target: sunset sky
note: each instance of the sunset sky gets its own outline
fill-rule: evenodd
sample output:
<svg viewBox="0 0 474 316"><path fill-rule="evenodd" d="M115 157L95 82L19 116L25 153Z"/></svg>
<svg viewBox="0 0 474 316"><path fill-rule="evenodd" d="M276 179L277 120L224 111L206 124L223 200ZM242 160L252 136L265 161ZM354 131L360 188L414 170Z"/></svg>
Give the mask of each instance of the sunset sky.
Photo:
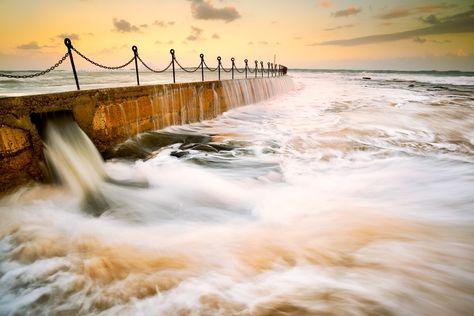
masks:
<svg viewBox="0 0 474 316"><path fill-rule="evenodd" d="M174 48L179 59L186 65L199 64L199 53L203 52L210 64L214 65L216 56L221 55L226 66L230 57L235 57L238 65L245 58L272 61L275 53L278 62L293 68L405 69L474 70L474 6L472 0L441 1L411 0L366 0L356 1L334 0L100 0L0 0L0 69L43 69L51 65L65 53L64 36L70 37L78 50L101 62L112 65L122 63L131 57L131 45L136 44L144 60L157 67L165 65L169 59L169 49ZM81 69L91 68L86 64L78 62Z"/></svg>

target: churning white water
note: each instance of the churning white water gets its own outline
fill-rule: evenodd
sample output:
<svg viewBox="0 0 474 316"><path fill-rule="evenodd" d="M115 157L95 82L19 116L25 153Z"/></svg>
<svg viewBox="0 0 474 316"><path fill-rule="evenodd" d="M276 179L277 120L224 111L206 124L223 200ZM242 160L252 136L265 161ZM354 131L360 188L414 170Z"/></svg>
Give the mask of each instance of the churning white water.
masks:
<svg viewBox="0 0 474 316"><path fill-rule="evenodd" d="M168 134L199 135L203 138L152 149L139 137L131 141L147 150L147 159L112 159L103 164L98 156L88 165L92 150L84 139L80 141L82 149L64 143L68 136L53 125L48 133L47 152L52 161L64 167L57 170L63 186L38 185L22 189L0 201L0 314L207 315L467 315L474 313L474 84L472 78L409 75L371 74L372 80L361 80L362 74L338 72L296 72L292 74L295 89L266 101L233 109L215 120L165 129ZM84 192L99 192L106 203L98 217L84 210ZM139 181L148 186L122 185ZM78 161L69 161L71 151Z"/></svg>

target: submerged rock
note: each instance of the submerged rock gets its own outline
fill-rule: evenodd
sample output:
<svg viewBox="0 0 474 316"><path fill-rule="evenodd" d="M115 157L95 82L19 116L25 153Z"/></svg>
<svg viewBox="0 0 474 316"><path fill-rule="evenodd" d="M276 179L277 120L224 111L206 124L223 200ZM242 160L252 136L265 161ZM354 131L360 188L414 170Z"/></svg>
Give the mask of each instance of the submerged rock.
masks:
<svg viewBox="0 0 474 316"><path fill-rule="evenodd" d="M170 156L177 157L177 158L181 158L186 156L190 153L187 151L174 151L170 153Z"/></svg>
<svg viewBox="0 0 474 316"><path fill-rule="evenodd" d="M209 143L204 144L200 143L192 143L188 144L183 144L178 148L181 150L188 150L190 149L204 151L209 152L230 151L234 149L235 147L228 145L225 144Z"/></svg>
<svg viewBox="0 0 474 316"><path fill-rule="evenodd" d="M118 158L135 160L138 159L147 159L151 157L151 152L147 150L142 147L134 140L130 139L123 143L110 150L106 151L103 155L105 159Z"/></svg>
<svg viewBox="0 0 474 316"><path fill-rule="evenodd" d="M159 131L160 132L148 132L140 134L137 136L129 139L123 143L118 145L114 148L104 153L104 159L118 158L135 160L138 159L148 159L152 156L152 152L164 147L179 143L183 143L183 145L191 145L190 148L200 144L206 144L211 141L211 136L207 135L186 134L182 134Z"/></svg>
<svg viewBox="0 0 474 316"><path fill-rule="evenodd" d="M192 149L201 151L210 152L218 152L218 150L211 146L206 144L197 144L197 145L192 148Z"/></svg>

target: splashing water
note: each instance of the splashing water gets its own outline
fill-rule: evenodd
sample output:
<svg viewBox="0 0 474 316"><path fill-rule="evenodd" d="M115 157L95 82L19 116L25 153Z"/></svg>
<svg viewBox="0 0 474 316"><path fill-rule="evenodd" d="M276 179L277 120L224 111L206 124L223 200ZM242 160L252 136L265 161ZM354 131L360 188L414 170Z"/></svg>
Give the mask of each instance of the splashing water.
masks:
<svg viewBox="0 0 474 316"><path fill-rule="evenodd" d="M427 76L391 79L390 74L372 74L372 81L363 81L358 73L341 73L297 72L292 75L297 89L273 99L231 110L215 120L165 129L167 133L204 136L205 144L171 144L161 148L148 148L148 160L112 159L103 164L98 156L92 160L79 152L91 147L82 141L80 146L63 144L68 132L58 135L53 127L47 149L50 160L65 166L56 172L64 176L65 187L41 185L22 189L0 201L0 314L82 314L207 315L211 314L274 315L468 315L474 312L474 215L474 122L473 83ZM76 186L100 193L110 206L99 218L82 212L80 191ZM122 186L102 180L107 173L119 182L143 177L150 184L147 188ZM71 150L78 161L69 161L63 154ZM186 153L180 159L169 154L180 150ZM144 146L137 136L136 146Z"/></svg>

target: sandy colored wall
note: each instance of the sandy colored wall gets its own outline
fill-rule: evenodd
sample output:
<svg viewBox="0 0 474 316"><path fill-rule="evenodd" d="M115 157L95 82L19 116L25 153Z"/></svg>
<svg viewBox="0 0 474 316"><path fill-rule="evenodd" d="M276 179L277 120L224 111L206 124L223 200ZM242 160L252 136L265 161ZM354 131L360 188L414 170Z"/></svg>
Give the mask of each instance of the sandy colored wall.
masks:
<svg viewBox="0 0 474 316"><path fill-rule="evenodd" d="M28 96L0 98L0 192L4 192L30 180L43 180L43 158L42 143L36 127L31 120L31 114L68 110L72 111L75 119L101 152L140 132L163 128L172 125L184 124L213 118L227 110L229 106L223 87L226 81L210 81L187 83L127 87L78 91ZM269 80L282 80L278 78L263 79L247 79L248 81ZM231 104L236 107L241 104Z"/></svg>

